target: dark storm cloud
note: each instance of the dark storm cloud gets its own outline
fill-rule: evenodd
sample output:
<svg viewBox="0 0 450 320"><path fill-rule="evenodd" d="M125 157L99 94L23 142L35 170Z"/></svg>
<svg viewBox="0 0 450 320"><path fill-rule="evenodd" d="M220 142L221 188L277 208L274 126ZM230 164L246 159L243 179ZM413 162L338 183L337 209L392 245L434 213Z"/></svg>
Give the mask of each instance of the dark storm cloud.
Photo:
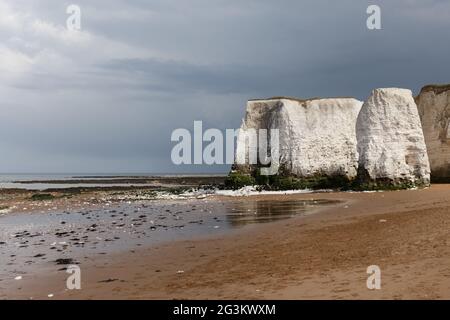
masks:
<svg viewBox="0 0 450 320"><path fill-rule="evenodd" d="M291 69L283 70L275 69L270 66L256 65L198 65L185 62L175 61L160 61L153 59L126 59L113 61L107 64L101 66L107 70L119 72L121 76L126 77L134 76L140 77L143 90L147 84L151 87L156 83L161 84L161 87L152 89L160 90L173 93L186 94L198 92L204 92L212 94L247 94L253 92L267 92L275 90L280 90L287 87L293 90L296 85L292 82L287 81L286 77L296 76Z"/></svg>
<svg viewBox="0 0 450 320"><path fill-rule="evenodd" d="M0 3L0 112L0 151L0 171L104 171L146 171L151 172L221 170L225 168L174 167L170 160L170 135L173 129L184 127L191 129L194 120L203 120L205 127L234 128L239 126L247 99L282 95L303 97L326 96L354 96L363 100L374 87L396 86L410 88L416 92L426 83L450 82L450 40L448 35L450 8L448 1L422 0L377 1L382 11L382 30L370 31L366 28L366 8L372 1L320 1L191 0L122 1L118 0L78 1L82 11L82 31L76 35L65 30L67 2L11 0Z"/></svg>

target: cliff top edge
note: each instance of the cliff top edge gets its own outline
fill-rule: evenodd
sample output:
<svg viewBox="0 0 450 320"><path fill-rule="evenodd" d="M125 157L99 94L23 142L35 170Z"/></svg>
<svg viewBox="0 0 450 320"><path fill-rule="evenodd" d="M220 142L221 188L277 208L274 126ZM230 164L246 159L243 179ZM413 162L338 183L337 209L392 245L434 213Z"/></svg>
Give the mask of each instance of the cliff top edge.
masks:
<svg viewBox="0 0 450 320"><path fill-rule="evenodd" d="M275 97L266 98L258 99L251 99L247 100L250 102L263 101L282 100L289 100L296 101L301 103L311 101L317 100L340 99L350 99L359 100L353 97L316 97L304 99L293 97L281 96L277 96Z"/></svg>
<svg viewBox="0 0 450 320"><path fill-rule="evenodd" d="M450 84L430 84L425 86L421 89L420 93L431 92L431 91L435 93L435 94L439 94L450 90Z"/></svg>

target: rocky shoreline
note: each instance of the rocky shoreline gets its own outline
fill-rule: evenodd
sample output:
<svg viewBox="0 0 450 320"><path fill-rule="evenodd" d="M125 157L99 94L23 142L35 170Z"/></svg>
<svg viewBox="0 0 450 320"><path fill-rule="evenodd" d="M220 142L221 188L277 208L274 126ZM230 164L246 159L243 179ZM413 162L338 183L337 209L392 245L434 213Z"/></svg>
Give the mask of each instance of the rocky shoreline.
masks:
<svg viewBox="0 0 450 320"><path fill-rule="evenodd" d="M164 185L187 186L210 185L215 185L223 183L225 177L221 175L199 175L197 176L130 176L126 177L118 176L96 176L74 177L70 179L34 180L18 180L12 181L12 183L23 184L131 184L129 185L151 184L156 187Z"/></svg>

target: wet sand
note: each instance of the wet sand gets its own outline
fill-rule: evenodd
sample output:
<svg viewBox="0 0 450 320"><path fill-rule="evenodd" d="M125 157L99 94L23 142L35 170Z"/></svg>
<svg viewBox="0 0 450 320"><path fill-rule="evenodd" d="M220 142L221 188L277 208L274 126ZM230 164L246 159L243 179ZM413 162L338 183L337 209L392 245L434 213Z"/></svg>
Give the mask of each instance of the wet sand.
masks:
<svg viewBox="0 0 450 320"><path fill-rule="evenodd" d="M8 193L11 207L15 210L0 215L0 298L11 298L17 293L31 294L28 290L22 291L22 285L28 286L30 279L47 274L64 273L68 266L76 264L83 268L103 256L108 257L122 253L135 252L138 248L150 247L163 243L196 238L207 235L218 235L232 232L236 229L245 228L255 224L268 223L301 215L313 214L321 207L336 204L336 200L296 200L282 199L278 201L250 198L245 201L240 201L230 197L220 200L204 196L199 199L195 197L157 200L146 197L146 193L141 190L130 190L118 193L103 190L101 194L94 189L83 194L75 195L68 199L56 193L50 199L47 194L38 194L46 200L33 201L33 196L22 192L14 196L14 192Z"/></svg>
<svg viewBox="0 0 450 320"><path fill-rule="evenodd" d="M302 299L450 299L450 185L435 185L429 189L405 191L365 193L326 193L252 197L253 201L259 199L266 201L321 199L342 201L329 207L324 207L318 212L218 234L207 234L188 240L179 240L144 246L131 251L97 256L93 259L87 259L80 265L82 272L82 290L67 290L64 285L69 274L50 270L28 275L19 281L4 278L0 283L0 298L45 299L51 293L56 299ZM366 270L369 265L377 265L381 268L382 290L368 290L366 286L367 275ZM207 200L219 203L228 202L230 198L214 197ZM249 198L232 199L247 202Z"/></svg>

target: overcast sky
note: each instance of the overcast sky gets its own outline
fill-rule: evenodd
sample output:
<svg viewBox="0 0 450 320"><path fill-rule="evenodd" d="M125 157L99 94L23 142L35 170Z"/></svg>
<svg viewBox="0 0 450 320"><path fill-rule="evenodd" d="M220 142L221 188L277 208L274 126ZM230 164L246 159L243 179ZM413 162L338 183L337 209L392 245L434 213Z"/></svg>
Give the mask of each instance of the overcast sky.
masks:
<svg viewBox="0 0 450 320"><path fill-rule="evenodd" d="M357 0L285 0L133 0L79 0L71 2L56 0L0 0L0 172L166 172L221 171L225 167L176 167L170 161L171 132L179 127L192 129L194 120L203 120L204 126L222 129L239 127L247 99L282 95L302 97L352 96L364 100L373 88L394 86L410 88L416 93L426 83L450 83L450 0L432 0L365 1ZM371 31L366 28L366 10L369 4L378 4L382 11L382 30ZM68 31L66 27L66 7L75 3L81 7L81 32Z"/></svg>

